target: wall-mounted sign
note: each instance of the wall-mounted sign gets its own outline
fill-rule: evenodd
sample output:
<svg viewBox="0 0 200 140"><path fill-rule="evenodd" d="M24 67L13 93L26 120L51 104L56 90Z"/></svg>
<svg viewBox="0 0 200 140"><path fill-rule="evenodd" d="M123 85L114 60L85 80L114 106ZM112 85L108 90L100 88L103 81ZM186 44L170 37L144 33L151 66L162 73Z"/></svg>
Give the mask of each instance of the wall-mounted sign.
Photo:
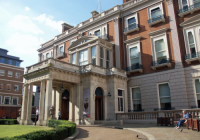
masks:
<svg viewBox="0 0 200 140"><path fill-rule="evenodd" d="M85 89L83 93L83 116L86 117L90 117L90 90L89 89Z"/></svg>

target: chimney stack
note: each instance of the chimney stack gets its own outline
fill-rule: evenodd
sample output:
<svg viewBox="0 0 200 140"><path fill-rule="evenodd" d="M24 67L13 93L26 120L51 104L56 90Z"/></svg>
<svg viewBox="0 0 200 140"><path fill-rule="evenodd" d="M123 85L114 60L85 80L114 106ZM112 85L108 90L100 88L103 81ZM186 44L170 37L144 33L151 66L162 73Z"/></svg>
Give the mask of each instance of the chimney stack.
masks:
<svg viewBox="0 0 200 140"><path fill-rule="evenodd" d="M62 33L70 29L71 28L75 27L73 26L72 26L66 23L63 23L62 26Z"/></svg>
<svg viewBox="0 0 200 140"><path fill-rule="evenodd" d="M93 17L99 14L96 10L95 10L91 12L92 16Z"/></svg>
<svg viewBox="0 0 200 140"><path fill-rule="evenodd" d="M123 0L123 4L129 1L131 0Z"/></svg>

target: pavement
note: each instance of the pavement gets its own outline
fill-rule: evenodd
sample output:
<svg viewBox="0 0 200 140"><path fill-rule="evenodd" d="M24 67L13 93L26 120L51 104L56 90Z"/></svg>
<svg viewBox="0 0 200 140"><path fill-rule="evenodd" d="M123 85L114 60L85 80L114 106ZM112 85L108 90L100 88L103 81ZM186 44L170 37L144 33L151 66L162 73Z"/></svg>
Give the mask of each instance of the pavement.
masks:
<svg viewBox="0 0 200 140"><path fill-rule="evenodd" d="M121 126L119 125L89 125L91 126L81 125L77 126L78 131L79 129L79 135L74 139L81 140L139 140L137 139L144 140L200 140L200 132L194 131L190 129L186 129L186 127L182 127L183 131L181 132L173 127L163 126L158 126L155 124L125 124ZM138 138L135 136L139 136Z"/></svg>

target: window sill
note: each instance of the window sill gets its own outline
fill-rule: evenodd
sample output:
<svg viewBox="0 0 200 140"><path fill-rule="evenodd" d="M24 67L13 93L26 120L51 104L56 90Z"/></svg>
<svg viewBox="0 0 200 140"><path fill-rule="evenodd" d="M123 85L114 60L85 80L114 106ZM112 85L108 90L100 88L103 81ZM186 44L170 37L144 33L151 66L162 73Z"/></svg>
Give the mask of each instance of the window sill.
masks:
<svg viewBox="0 0 200 140"><path fill-rule="evenodd" d="M185 60L187 64L191 64L191 62L195 61L199 61L200 63L200 57L194 57L196 58L187 59Z"/></svg>
<svg viewBox="0 0 200 140"><path fill-rule="evenodd" d="M126 35L132 32L139 31L139 27L135 28L131 30L129 30L123 33Z"/></svg>
<svg viewBox="0 0 200 140"><path fill-rule="evenodd" d="M171 67L171 63L162 63L164 64L160 64L153 66L150 67L154 70L156 70L158 68L168 66L166 67Z"/></svg>
<svg viewBox="0 0 200 140"><path fill-rule="evenodd" d="M62 53L60 53L56 55L56 58L60 58L64 57L64 52Z"/></svg>
<svg viewBox="0 0 200 140"><path fill-rule="evenodd" d="M153 22L148 23L148 24L151 28L151 26L162 22L165 22L165 18L164 18L157 20Z"/></svg>
<svg viewBox="0 0 200 140"><path fill-rule="evenodd" d="M143 69L136 69L134 70L128 71L127 73L129 76L131 72L132 73L138 72L143 73Z"/></svg>

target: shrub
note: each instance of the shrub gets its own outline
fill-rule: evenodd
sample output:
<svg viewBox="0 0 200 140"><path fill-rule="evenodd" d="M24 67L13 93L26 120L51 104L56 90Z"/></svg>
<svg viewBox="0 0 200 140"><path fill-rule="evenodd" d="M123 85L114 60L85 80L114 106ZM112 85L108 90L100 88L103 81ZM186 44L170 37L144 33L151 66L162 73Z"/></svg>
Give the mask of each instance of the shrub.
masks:
<svg viewBox="0 0 200 140"><path fill-rule="evenodd" d="M70 136L75 133L76 128L76 124L72 122L63 120L49 120L48 125L48 127L53 127L54 129L46 131L39 131L33 132L26 134L9 138L0 138L0 140L41 140L58 140L65 139L65 138Z"/></svg>
<svg viewBox="0 0 200 140"><path fill-rule="evenodd" d="M5 125L3 124L8 125L18 124L18 123L16 119L0 119L0 125Z"/></svg>

